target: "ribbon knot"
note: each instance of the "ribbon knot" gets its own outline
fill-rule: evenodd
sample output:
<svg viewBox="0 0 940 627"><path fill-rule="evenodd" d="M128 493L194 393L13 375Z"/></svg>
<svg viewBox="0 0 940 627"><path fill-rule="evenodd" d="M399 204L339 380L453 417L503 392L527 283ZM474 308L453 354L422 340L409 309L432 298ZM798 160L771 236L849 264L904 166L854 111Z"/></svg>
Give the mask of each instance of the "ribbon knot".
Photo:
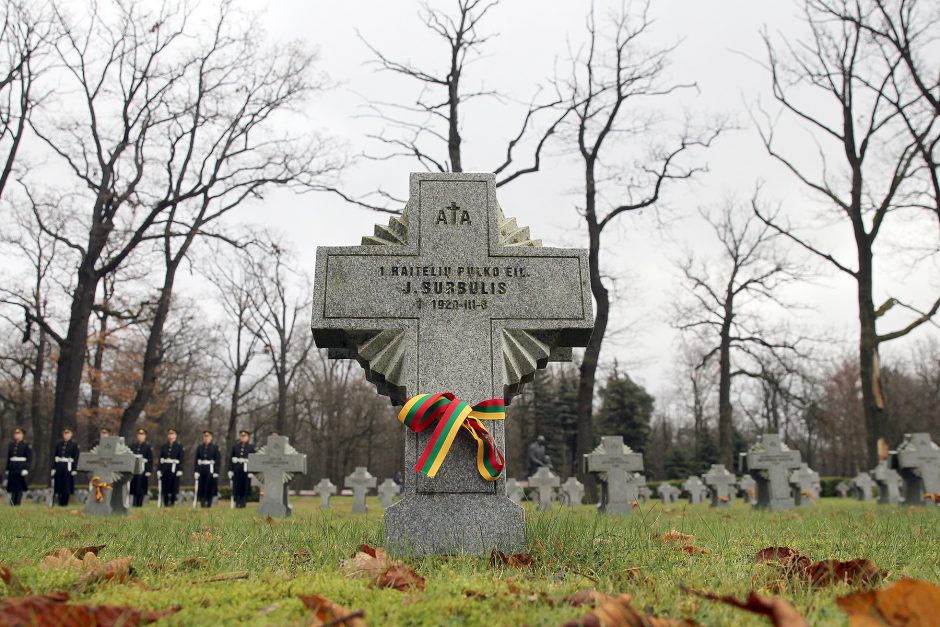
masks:
<svg viewBox="0 0 940 627"><path fill-rule="evenodd" d="M473 406L456 398L452 393L419 394L408 399L398 415L398 420L416 434L435 426L430 440L414 466L414 470L430 478L435 477L447 454L458 432L463 428L477 441L477 466L480 474L486 481L494 481L500 476L505 464L504 456L497 446L492 436L482 424L481 420L502 420L506 417L503 399L490 399Z"/></svg>
<svg viewBox="0 0 940 627"><path fill-rule="evenodd" d="M113 489L112 484L107 483L100 480L97 476L92 479L92 485L95 492L94 497L96 502L104 502L104 489Z"/></svg>

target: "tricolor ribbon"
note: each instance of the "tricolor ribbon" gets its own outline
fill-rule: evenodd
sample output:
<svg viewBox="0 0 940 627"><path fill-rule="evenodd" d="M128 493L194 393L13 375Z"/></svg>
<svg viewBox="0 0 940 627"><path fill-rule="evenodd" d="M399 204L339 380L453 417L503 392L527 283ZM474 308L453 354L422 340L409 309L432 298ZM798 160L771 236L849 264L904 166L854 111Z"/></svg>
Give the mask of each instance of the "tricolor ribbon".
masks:
<svg viewBox="0 0 940 627"><path fill-rule="evenodd" d="M481 420L502 420L506 417L503 399L490 399L473 406L458 399L451 393L419 394L408 399L397 418L413 432L418 433L435 426L430 440L414 466L414 470L431 478L435 477L460 429L465 429L477 442L477 466L480 474L485 480L495 481L504 469L505 461L492 436L482 424Z"/></svg>
<svg viewBox="0 0 940 627"><path fill-rule="evenodd" d="M104 489L112 489L113 486L111 484L101 481L99 477L94 477L91 483L95 492L94 497L96 502L104 502Z"/></svg>

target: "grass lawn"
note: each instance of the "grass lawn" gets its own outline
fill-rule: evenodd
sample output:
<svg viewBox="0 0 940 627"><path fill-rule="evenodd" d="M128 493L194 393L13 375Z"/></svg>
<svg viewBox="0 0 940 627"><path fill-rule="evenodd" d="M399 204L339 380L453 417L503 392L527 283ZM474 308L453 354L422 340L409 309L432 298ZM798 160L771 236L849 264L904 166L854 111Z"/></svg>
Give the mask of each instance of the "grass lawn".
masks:
<svg viewBox="0 0 940 627"><path fill-rule="evenodd" d="M162 511L151 505L122 518L93 518L82 516L78 506L53 510L36 504L0 508L0 560L37 594L71 589L80 574L71 571L42 569L38 565L45 553L58 548L103 544L102 561L131 555L140 583L101 583L72 596L75 600L96 604L119 604L154 610L179 605L183 610L160 623L181 625L302 624L311 618L295 595L318 593L352 610L363 609L369 625L554 625L581 616L589 609L562 604L564 595L593 587L603 592L626 592L634 596L634 606L660 616L694 619L704 625L765 625L765 620L684 594L678 585L743 596L751 589L771 594L772 569L752 562L755 552L768 546L788 546L815 559L869 558L888 573L887 582L906 576L940 583L940 508L906 508L824 498L814 507L780 513L756 512L738 501L731 510L713 510L704 505L643 505L629 517L598 516L591 505L542 513L527 510L528 549L537 565L523 570L492 567L488 557L436 557L404 559L428 580L426 591L409 593L370 587L366 580L345 578L337 566L363 543L382 546L382 511L377 499L369 499L369 515L351 515L352 497L335 497L331 511L321 512L316 498L294 499L294 517L270 521L256 515L253 508L232 511L225 505L208 511L183 508ZM848 624L832 599L850 590L843 584L819 590L788 581L778 594L790 600L812 625ZM695 543L709 554L689 554L656 538L673 529L695 536ZM0 595L10 594L0 582Z"/></svg>

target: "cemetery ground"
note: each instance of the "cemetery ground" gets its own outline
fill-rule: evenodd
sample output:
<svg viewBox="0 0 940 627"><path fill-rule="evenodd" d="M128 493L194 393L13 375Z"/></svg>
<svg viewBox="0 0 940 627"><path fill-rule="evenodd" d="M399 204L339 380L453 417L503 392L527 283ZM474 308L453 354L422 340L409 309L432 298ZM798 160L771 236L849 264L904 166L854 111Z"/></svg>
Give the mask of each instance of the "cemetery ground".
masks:
<svg viewBox="0 0 940 627"><path fill-rule="evenodd" d="M377 587L367 578L349 576L341 566L363 543L376 548L382 544L382 511L377 498L370 498L368 515L351 514L352 497L333 497L331 510L321 511L315 498L294 499L294 516L276 520L256 515L252 503L247 510L177 508L161 511L152 505L123 517L95 518L84 516L77 506L57 510L31 503L18 508L0 508L0 561L16 578L0 586L1 603L26 594L71 593L71 603L129 606L144 610L180 609L162 619L160 625L321 624L298 598L318 594L352 611L361 610L367 625L558 625L584 616L592 608L568 603L569 595L587 590L632 595L634 608L665 618L694 620L703 625L763 625L767 620L720 603L697 598L679 586L731 595L743 600L751 590L765 596L786 598L813 625L848 624L834 599L866 585L814 585L754 558L762 548L787 546L813 559L870 559L885 576L867 587L885 587L906 577L940 584L940 510L880 505L844 499L821 499L814 507L782 512L756 512L739 500L729 509L711 509L706 505L640 505L631 516L597 516L592 505L538 512L527 503L527 550L533 563L510 566L485 556L400 557L427 582L403 591ZM99 545L99 562L131 557L131 576L82 581L82 570L41 563L54 550ZM693 537L673 541L663 539L674 530Z"/></svg>

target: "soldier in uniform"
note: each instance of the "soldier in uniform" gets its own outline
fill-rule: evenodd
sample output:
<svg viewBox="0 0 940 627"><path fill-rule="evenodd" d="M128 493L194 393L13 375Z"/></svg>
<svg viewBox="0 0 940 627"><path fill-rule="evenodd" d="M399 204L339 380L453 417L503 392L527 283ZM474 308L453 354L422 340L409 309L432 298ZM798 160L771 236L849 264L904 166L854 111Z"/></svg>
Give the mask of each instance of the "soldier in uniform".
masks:
<svg viewBox="0 0 940 627"><path fill-rule="evenodd" d="M97 448L100 443L102 438L106 437L111 436L111 432L110 428L106 427L101 427L99 431L99 438L94 443L91 448L92 451Z"/></svg>
<svg viewBox="0 0 940 627"><path fill-rule="evenodd" d="M20 505L23 493L28 489L28 477L32 461L32 452L30 447L25 441L25 432L21 427L16 427L13 432L13 442L9 444L6 471L6 489L11 498L11 505L16 506Z"/></svg>
<svg viewBox="0 0 940 627"><path fill-rule="evenodd" d="M130 483L130 492L133 497L133 507L141 507L144 502L144 497L149 493L149 479L151 475L153 459L151 447L147 440L147 431L142 428L137 430L135 442L131 444L130 449L136 455L142 457L144 464L144 471L142 474L133 476Z"/></svg>
<svg viewBox="0 0 940 627"><path fill-rule="evenodd" d="M164 507L170 507L175 504L179 490L179 483L183 473L182 469L184 452L182 445L177 442L177 431L171 428L167 430L167 442L161 446L159 459L158 480L161 484L162 498Z"/></svg>
<svg viewBox="0 0 940 627"><path fill-rule="evenodd" d="M247 500L251 492L251 484L250 477L247 471L248 455L255 452L255 447L250 441L250 432L242 430L239 434L239 442L234 445L231 450L230 460L231 464L228 473L231 484L233 500L237 508L245 508Z"/></svg>
<svg viewBox="0 0 940 627"><path fill-rule="evenodd" d="M74 491L74 478L77 473L80 452L78 444L73 441L73 430L67 427L62 430L62 439L56 445L53 456L51 470L54 498L60 507L67 506L71 495Z"/></svg>
<svg viewBox="0 0 940 627"><path fill-rule="evenodd" d="M204 508L211 507L213 499L218 494L218 474L221 469L221 456L217 445L212 442L213 434L210 430L205 430L203 434L203 442L197 449L195 457L195 478L198 485L198 490L196 497Z"/></svg>

